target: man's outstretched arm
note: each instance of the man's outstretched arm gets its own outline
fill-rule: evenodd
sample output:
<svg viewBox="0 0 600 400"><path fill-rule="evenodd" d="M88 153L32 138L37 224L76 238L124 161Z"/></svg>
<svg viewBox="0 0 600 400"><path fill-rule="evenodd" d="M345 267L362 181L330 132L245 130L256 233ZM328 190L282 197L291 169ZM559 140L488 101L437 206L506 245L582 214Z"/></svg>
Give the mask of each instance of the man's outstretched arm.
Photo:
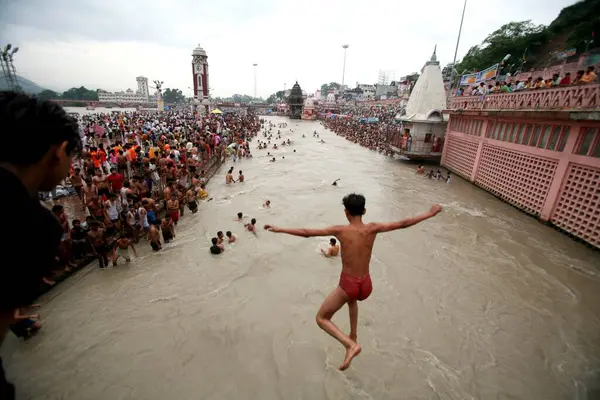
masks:
<svg viewBox="0 0 600 400"><path fill-rule="evenodd" d="M442 211L442 207L438 204L434 204L428 212L412 217L397 221L388 223L373 223L375 232L380 233L406 228L414 225L432 217L433 217Z"/></svg>
<svg viewBox="0 0 600 400"><path fill-rule="evenodd" d="M284 233L296 236L305 237L330 236L335 236L339 231L339 227L333 226L327 228L321 229L293 229L281 228L271 225L265 225L263 228L272 232L280 233Z"/></svg>

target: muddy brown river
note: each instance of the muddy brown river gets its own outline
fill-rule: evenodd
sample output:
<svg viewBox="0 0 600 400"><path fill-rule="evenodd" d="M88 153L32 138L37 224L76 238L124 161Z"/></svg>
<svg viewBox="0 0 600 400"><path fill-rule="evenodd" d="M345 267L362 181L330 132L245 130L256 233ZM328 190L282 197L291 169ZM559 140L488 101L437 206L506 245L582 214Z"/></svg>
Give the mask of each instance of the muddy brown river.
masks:
<svg viewBox="0 0 600 400"><path fill-rule="evenodd" d="M317 122L294 122L273 116L272 122L289 122L282 135L295 143L280 150L256 150L256 138L252 143L255 159L238 161L234 169L244 171L246 183L225 186L225 166L207 187L214 201L201 204L197 215L185 215L177 228L177 239L158 253L152 253L147 242L139 243L139 258L129 264L101 270L94 263L41 298L43 331L26 343L9 334L2 349L8 375L18 386L21 399L262 399L545 399L591 399L600 373L600 254L531 218L457 177L449 185L414 174L416 165L382 156L328 132ZM371 262L374 293L359 305L358 339L364 349L346 373L336 370L344 357L344 348L317 327L314 315L325 296L337 285L341 259L325 259L318 250L326 247L328 238L301 238L261 231L255 237L234 220L239 211L263 224L267 223L290 227L316 227L346 223L340 199L349 192L360 192L367 197L366 221L393 220L425 211L435 202L446 207L439 216L411 228L381 235L376 241ZM209 255L209 240L219 230L231 230L240 238L220 256ZM344 331L350 328L345 307L333 319ZM272 209L260 208L266 198L272 201ZM268 162L267 151L277 156L276 163ZM326 144L311 136L316 129ZM341 177L338 188L330 184Z"/></svg>

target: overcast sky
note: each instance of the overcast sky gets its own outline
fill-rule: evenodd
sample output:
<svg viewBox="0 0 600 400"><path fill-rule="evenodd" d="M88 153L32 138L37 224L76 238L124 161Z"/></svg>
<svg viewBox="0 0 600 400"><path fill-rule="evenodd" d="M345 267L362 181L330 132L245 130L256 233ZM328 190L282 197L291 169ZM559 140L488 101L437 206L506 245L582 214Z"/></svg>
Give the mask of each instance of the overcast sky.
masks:
<svg viewBox="0 0 600 400"><path fill-rule="evenodd" d="M210 85L213 96L226 96L236 93L253 94L253 63L257 63L257 95L265 97L298 81L304 90L312 94L323 82L341 81L343 65L343 44L348 43L345 83L353 87L356 83L376 83L379 70L389 70L399 77L419 70L437 45L438 58L444 66L453 59L463 0L422 0L409 2L394 0L306 0L300 1L274 0L0 0L0 44L11 43L21 48L14 60L18 73L44 87L60 91L76 86L113 91L136 87L135 77L140 75L165 81L164 86L178 88L191 96L191 51L200 43L208 54ZM510 21L530 19L537 23L549 24L563 7L574 2L569 0L509 0L490 2L469 0L458 55L459 59L472 46L480 43L489 33Z"/></svg>

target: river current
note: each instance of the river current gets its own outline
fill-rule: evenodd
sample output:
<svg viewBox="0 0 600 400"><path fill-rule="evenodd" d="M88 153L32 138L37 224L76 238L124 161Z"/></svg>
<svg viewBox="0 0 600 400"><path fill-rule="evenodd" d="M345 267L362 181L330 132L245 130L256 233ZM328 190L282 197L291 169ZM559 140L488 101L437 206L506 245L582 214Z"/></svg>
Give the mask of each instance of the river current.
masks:
<svg viewBox="0 0 600 400"><path fill-rule="evenodd" d="M177 228L177 239L154 254L145 240L138 244L139 256L131 264L100 270L95 262L40 299L43 330L26 343L9 334L2 351L8 375L18 386L20 398L45 399L333 399L588 399L600 373L600 254L535 220L456 176L450 184L415 175L415 165L383 156L349 142L322 127L318 122L294 121L271 116L273 123L288 122L282 138L294 140L294 145L277 150L257 150L256 138L251 145L255 158L227 164L207 185L212 201L201 204L197 215L185 214ZM359 307L358 340L364 348L347 372L336 370L344 356L343 347L316 326L315 313L325 297L338 283L341 259L325 259L318 250L326 247L328 238L301 238L262 231L265 222L288 227L317 227L346 223L341 198L351 192L363 193L367 200L365 222L398 219L428 210L432 203L441 203L445 210L437 217L410 228L378 236L370 265L374 291ZM239 240L219 256L209 254L209 241L218 230L234 232ZM244 172L247 182L225 186L224 175L229 165ZM262 227L254 237L235 218L239 211ZM333 319L344 331L350 330L346 306ZM260 208L267 198L273 203L270 209ZM312 137L313 130L320 132L320 140ZM278 159L269 163L268 151ZM341 177L336 188L330 182Z"/></svg>

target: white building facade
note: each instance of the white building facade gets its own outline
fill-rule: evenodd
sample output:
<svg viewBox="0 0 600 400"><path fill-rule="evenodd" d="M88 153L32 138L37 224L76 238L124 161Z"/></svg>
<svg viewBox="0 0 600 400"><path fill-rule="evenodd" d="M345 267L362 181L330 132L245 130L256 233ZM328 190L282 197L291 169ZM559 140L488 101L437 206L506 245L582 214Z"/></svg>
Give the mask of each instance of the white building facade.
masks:
<svg viewBox="0 0 600 400"><path fill-rule="evenodd" d="M156 101L156 97L149 94L148 78L141 76L135 78L136 80L138 89L135 93L132 89L127 89L126 91L112 92L108 92L103 90L99 90L98 93L99 102L128 103L147 103Z"/></svg>
<svg viewBox="0 0 600 400"><path fill-rule="evenodd" d="M362 90L363 94L362 96L364 101L376 99L375 98L376 93L376 89L375 85L369 84L357 84L357 87Z"/></svg>
<svg viewBox="0 0 600 400"><path fill-rule="evenodd" d="M138 87L137 93L142 96L148 99L150 94L149 91L148 79L147 77L139 76L140 77L136 77L136 79Z"/></svg>

